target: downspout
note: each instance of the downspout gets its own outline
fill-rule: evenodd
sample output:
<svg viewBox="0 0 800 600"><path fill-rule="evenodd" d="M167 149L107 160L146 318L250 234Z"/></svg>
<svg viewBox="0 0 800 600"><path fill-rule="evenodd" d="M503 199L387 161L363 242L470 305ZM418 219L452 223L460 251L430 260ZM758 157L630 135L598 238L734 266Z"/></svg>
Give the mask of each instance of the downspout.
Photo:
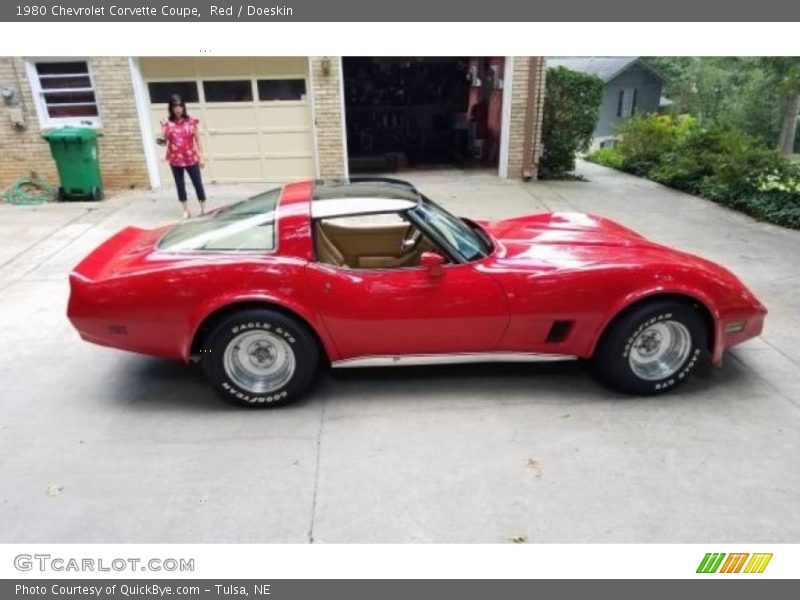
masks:
<svg viewBox="0 0 800 600"><path fill-rule="evenodd" d="M533 178L534 174L534 151L538 149L538 145L534 141L534 122L538 112L537 108L540 102L540 86L539 78L540 64L543 59L542 57L530 57L529 61L527 95L524 132L523 157L522 174L525 181L529 180Z"/></svg>

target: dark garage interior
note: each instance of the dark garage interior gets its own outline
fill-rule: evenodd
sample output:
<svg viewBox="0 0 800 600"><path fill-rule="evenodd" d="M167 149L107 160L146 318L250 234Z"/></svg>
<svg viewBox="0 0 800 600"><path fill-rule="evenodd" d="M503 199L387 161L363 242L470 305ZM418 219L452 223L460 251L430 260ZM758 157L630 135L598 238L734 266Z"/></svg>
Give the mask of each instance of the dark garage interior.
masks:
<svg viewBox="0 0 800 600"><path fill-rule="evenodd" d="M498 163L502 106L504 57L344 57L343 64L348 156L350 172L385 172L446 167L475 168L496 167Z"/></svg>

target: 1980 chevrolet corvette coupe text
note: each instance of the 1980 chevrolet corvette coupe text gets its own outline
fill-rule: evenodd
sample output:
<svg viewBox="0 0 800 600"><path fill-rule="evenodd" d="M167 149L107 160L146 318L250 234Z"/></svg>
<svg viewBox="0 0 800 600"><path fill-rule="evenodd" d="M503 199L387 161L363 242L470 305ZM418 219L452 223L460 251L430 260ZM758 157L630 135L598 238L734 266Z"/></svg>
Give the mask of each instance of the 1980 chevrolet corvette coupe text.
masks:
<svg viewBox="0 0 800 600"><path fill-rule="evenodd" d="M585 359L596 376L614 389L639 395L664 392L682 383L702 359L718 363L725 349L761 333L766 309L734 275L709 261L650 242L629 229L600 217L571 213L539 214L495 222L479 222L453 216L402 180L376 179L290 184L177 225L154 230L125 228L86 257L70 275L71 292L67 314L83 339L94 343L165 358L200 361L210 381L229 400L251 406L273 406L293 401L309 389L322 365L416 364L436 361Z"/></svg>

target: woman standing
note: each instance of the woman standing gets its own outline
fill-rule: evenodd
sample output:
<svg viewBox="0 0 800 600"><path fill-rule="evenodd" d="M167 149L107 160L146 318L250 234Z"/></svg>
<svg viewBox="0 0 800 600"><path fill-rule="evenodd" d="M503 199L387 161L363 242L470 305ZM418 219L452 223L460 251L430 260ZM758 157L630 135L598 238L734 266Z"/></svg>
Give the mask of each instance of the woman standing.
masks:
<svg viewBox="0 0 800 600"><path fill-rule="evenodd" d="M179 200L183 208L183 219L191 217L187 202L187 195L185 181L185 172L189 175L200 205L200 215L204 214L206 197L200 170L203 166L202 149L199 133L199 120L189 116L185 103L179 95L172 95L168 104L168 117L161 122L163 143L166 144L166 159L170 165L175 181Z"/></svg>

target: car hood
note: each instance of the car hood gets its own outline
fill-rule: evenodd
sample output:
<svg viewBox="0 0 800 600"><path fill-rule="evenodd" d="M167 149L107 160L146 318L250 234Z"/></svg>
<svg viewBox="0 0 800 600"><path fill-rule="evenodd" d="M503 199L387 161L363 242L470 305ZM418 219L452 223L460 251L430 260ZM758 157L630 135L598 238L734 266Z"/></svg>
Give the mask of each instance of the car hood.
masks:
<svg viewBox="0 0 800 600"><path fill-rule="evenodd" d="M634 231L608 219L590 214L558 212L533 215L482 224L494 239L497 246L493 256L498 265L509 268L549 272L563 270L636 266L646 264L673 264L695 269L712 270L717 277L737 280L731 273L712 262L650 241Z"/></svg>
<svg viewBox="0 0 800 600"><path fill-rule="evenodd" d="M507 252L511 256L534 243L564 245L623 246L629 247L649 243L641 235L608 219L588 214L559 212L532 215L504 220L488 224L487 229L496 239L502 242Z"/></svg>

